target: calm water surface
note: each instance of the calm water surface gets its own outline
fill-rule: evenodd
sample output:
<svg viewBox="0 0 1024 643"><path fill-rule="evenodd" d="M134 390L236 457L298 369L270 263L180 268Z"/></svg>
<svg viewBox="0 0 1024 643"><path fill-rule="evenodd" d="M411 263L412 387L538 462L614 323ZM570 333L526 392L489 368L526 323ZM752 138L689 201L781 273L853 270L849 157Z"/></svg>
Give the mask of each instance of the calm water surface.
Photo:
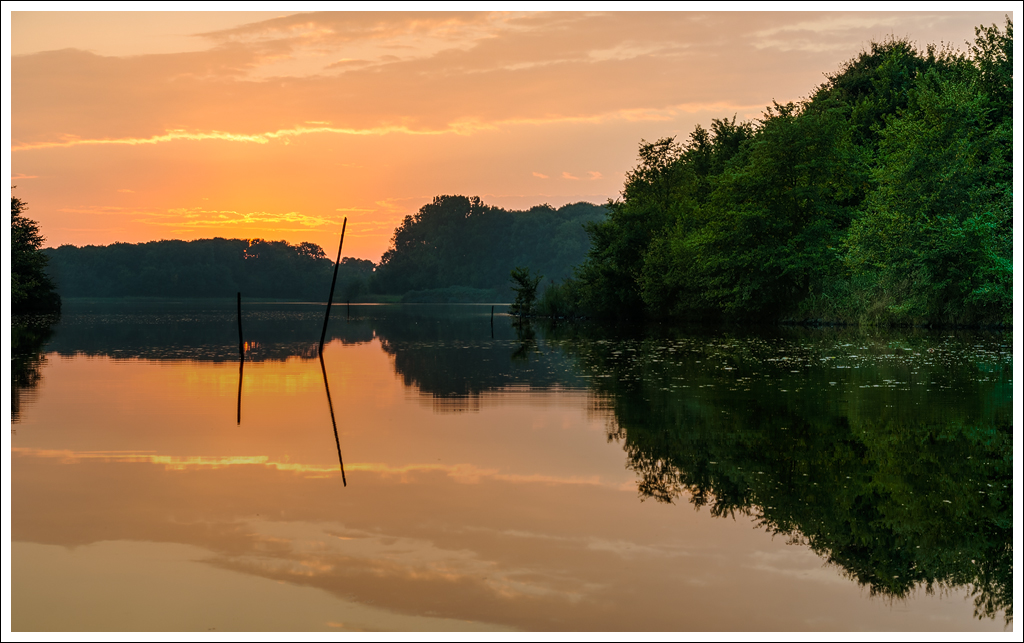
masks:
<svg viewBox="0 0 1024 643"><path fill-rule="evenodd" d="M771 329L760 332L661 327L523 326L479 306L335 306L322 361L317 352L323 305L247 303L242 317L248 357L240 364L234 300L194 302L69 302L59 324L15 327L12 462L12 623L15 630L999 630L1012 625L1012 347L1009 333Z"/></svg>

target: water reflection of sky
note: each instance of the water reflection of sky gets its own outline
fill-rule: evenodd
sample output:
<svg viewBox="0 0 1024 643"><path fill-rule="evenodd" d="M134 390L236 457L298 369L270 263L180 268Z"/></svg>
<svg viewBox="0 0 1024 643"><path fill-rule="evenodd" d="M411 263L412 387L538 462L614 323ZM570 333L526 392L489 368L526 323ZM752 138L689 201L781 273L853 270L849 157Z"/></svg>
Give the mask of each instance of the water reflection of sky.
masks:
<svg viewBox="0 0 1024 643"><path fill-rule="evenodd" d="M12 610L15 629L295 629L796 630L1003 629L1003 617L976 619L966 590L912 593L908 600L890 601L869 592L810 550L756 526L757 517L716 518L681 503L638 502L639 460L623 450L648 448L616 434L632 417L629 400L646 401L640 412L721 409L746 388L823 389L797 405L879 384L876 402L854 397L864 413L900 401L912 373L962 394L972 417L1000 415L1010 361L1001 336L964 339L903 336L895 346L863 335L857 342L820 336L714 339L678 336L601 339L557 331L525 338L500 316L491 342L487 307L453 319L423 311L390 316L383 310L334 321L324 358L349 485L343 488L319 360L284 350L306 318L292 307L251 325L253 341L282 352L244 366L240 424L236 419L239 369L214 347L238 348L230 314L166 322L125 317L120 324L70 315L51 341L34 397L23 407L12 438ZM169 347L180 352L207 346L206 359L145 358L144 354ZM116 326L110 346L140 349L127 358L104 349L101 324ZM985 372L971 388L955 365ZM806 371L827 366L835 377L807 379Z"/></svg>

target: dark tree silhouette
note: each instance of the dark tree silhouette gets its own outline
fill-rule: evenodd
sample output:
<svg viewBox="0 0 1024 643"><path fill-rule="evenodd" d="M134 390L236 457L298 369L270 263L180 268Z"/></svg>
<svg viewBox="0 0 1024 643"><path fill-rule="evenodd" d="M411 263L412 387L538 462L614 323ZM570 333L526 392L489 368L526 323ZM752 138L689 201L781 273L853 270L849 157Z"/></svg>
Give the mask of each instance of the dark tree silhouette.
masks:
<svg viewBox="0 0 1024 643"><path fill-rule="evenodd" d="M12 263L11 284L12 310L13 314L30 313L60 313L61 301L51 280L46 271L47 259L41 251L44 240L40 232L38 224L24 215L27 205L20 198L11 196L11 253Z"/></svg>

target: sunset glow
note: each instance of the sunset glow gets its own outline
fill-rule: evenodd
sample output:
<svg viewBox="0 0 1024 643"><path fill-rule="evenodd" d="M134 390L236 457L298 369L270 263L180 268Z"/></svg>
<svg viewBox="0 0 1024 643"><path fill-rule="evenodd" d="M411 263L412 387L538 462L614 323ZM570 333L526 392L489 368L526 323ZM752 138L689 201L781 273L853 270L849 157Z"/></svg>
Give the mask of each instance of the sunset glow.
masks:
<svg viewBox="0 0 1024 643"><path fill-rule="evenodd" d="M222 237L281 239L333 247L345 216L349 218L345 255L379 261L398 222L438 194L478 195L487 203L512 208L586 201L598 203L618 196L641 139L688 135L695 125L716 118L756 119L770 102L798 101L870 42L892 36L962 48L979 24L1003 23L1003 12L913 13L552 13L194 12L16 12L11 13L11 181L51 246Z"/></svg>

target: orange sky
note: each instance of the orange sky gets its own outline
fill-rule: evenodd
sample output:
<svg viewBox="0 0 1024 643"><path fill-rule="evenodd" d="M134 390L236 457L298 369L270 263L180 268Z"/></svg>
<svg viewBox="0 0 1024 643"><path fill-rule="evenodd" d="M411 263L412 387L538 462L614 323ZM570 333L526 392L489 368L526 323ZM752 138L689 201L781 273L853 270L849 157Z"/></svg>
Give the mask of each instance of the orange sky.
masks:
<svg viewBox="0 0 1024 643"><path fill-rule="evenodd" d="M344 215L349 217L345 255L378 261L397 223L438 194L480 195L488 204L519 208L541 203L600 202L617 196L641 140L685 135L716 117L756 118L766 104L800 99L872 40L890 35L963 47L978 24L1004 23L1004 12L908 13L543 13L25 12L11 12L10 175L15 194L27 202L50 245L136 242L167 238L254 237L319 243L331 255Z"/></svg>

